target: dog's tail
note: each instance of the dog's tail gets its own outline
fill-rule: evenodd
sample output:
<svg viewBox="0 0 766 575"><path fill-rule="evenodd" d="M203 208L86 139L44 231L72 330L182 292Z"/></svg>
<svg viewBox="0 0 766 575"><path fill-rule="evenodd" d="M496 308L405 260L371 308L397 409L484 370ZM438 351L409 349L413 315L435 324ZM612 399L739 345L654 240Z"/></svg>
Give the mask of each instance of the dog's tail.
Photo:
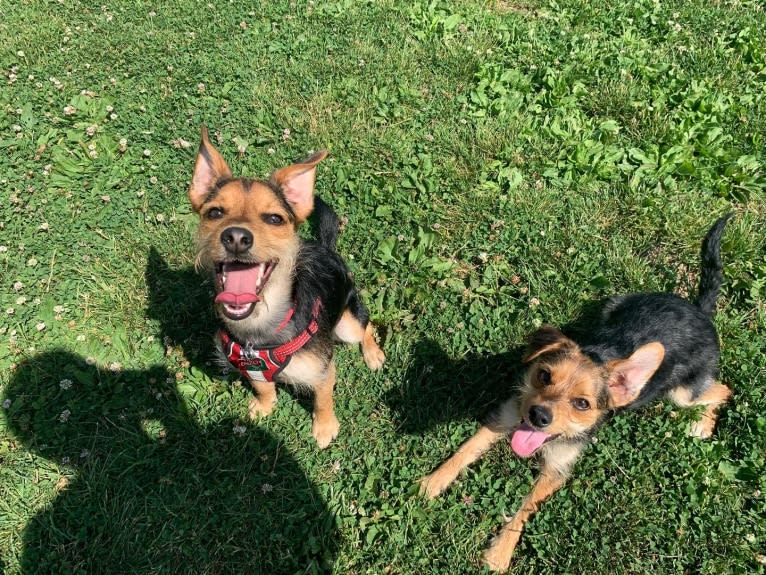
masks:
<svg viewBox="0 0 766 575"><path fill-rule="evenodd" d="M318 241L322 246L334 251L336 248L337 240L339 232L340 222L334 210L319 197L315 195L314 204L315 226L315 234Z"/></svg>
<svg viewBox="0 0 766 575"><path fill-rule="evenodd" d="M702 312L709 316L713 315L718 295L722 282L722 264L720 254L720 245L725 226L734 213L729 213L716 221L703 240L701 251L701 273L697 303Z"/></svg>

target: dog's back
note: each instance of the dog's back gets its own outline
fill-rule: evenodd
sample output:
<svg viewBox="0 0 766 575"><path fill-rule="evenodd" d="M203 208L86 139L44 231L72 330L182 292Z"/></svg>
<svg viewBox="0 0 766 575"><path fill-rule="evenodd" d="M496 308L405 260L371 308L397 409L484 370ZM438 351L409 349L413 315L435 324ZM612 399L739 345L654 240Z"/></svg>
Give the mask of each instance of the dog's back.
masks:
<svg viewBox="0 0 766 575"><path fill-rule="evenodd" d="M715 222L702 242L701 255L701 273L698 299L695 304L669 293L653 293L633 294L611 298L604 307L600 323L590 337L591 345L583 346L583 351L601 363L626 357L641 346L654 341L660 342L666 350L663 363L644 388L631 408L641 407L662 394L680 385L689 389L693 395L718 377L718 363L720 351L716 330L711 320L722 281L722 265L720 255L720 241L730 213Z"/></svg>

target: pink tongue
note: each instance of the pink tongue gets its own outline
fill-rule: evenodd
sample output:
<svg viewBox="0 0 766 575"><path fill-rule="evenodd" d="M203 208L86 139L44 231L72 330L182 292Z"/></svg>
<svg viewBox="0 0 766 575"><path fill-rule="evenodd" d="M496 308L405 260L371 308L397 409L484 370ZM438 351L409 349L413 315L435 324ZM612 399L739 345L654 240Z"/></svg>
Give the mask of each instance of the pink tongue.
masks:
<svg viewBox="0 0 766 575"><path fill-rule="evenodd" d="M519 427L513 434L511 440L511 444L512 448L516 454L522 457L529 457L542 445L549 436L549 434L534 429L525 423L522 423Z"/></svg>
<svg viewBox="0 0 766 575"><path fill-rule="evenodd" d="M222 292L217 295L215 299L215 303L223 303L231 305L244 305L250 303L259 301L259 297L256 293L258 285L257 284L263 273L265 266L264 264L253 265L231 264L225 264L223 270L225 277L225 281Z"/></svg>

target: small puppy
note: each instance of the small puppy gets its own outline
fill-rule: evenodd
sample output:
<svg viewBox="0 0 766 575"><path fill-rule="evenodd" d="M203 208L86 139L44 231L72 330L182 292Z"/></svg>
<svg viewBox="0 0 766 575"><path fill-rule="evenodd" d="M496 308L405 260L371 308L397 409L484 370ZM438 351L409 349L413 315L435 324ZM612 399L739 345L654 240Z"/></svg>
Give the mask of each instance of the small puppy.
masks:
<svg viewBox="0 0 766 575"><path fill-rule="evenodd" d="M544 326L531 335L527 353L523 361L531 364L525 376L519 395L504 403L496 414L435 471L421 481L421 489L430 499L438 496L453 482L461 470L475 461L498 440L510 434L512 450L522 458L539 454L541 461L540 471L531 493L524 499L521 508L503 528L482 558L493 571L507 571L525 523L544 500L563 485L577 459L600 427L616 410L641 407L665 394L679 406L705 406L701 419L692 426L691 435L707 439L713 432L718 409L731 395L730 389L717 381L719 352L717 335L711 319L722 280L720 240L730 214L718 220L707 234L701 249L702 269L696 306L672 294L659 293L627 295L611 299L603 309L600 320L588 340L577 343L553 327Z"/></svg>
<svg viewBox="0 0 766 575"><path fill-rule="evenodd" d="M230 363L250 382L255 394L248 405L251 418L268 415L276 402L276 382L312 389L314 395L312 435L323 449L337 436L339 424L334 412L332 396L336 372L333 360L333 340L349 343L361 343L364 360L371 370L380 369L385 358L375 339L367 311L354 287L350 272L335 248L339 221L331 208L314 195L315 168L328 154L322 150L302 162L276 170L268 180L255 180L234 176L223 158L210 141L204 125L188 197L199 218L197 265L212 274L217 294L215 304L223 325L220 335L219 348ZM299 239L298 227L317 208L317 242Z"/></svg>

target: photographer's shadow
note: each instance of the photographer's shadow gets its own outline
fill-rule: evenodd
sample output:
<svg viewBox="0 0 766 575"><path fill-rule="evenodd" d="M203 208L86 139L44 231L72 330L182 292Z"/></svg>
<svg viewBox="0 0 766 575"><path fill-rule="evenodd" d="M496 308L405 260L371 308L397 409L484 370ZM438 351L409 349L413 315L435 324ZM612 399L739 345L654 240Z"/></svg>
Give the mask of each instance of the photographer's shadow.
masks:
<svg viewBox="0 0 766 575"><path fill-rule="evenodd" d="M29 521L23 535L22 573L314 573L328 571L336 553L338 537L334 517L309 479L276 438L264 430L229 419L202 425L191 416L176 389L174 376L160 366L144 371L109 372L88 364L80 357L66 351L53 351L28 359L17 367L3 397L11 402L5 413L11 433L34 456L61 463L72 471L58 481L56 499Z"/></svg>

